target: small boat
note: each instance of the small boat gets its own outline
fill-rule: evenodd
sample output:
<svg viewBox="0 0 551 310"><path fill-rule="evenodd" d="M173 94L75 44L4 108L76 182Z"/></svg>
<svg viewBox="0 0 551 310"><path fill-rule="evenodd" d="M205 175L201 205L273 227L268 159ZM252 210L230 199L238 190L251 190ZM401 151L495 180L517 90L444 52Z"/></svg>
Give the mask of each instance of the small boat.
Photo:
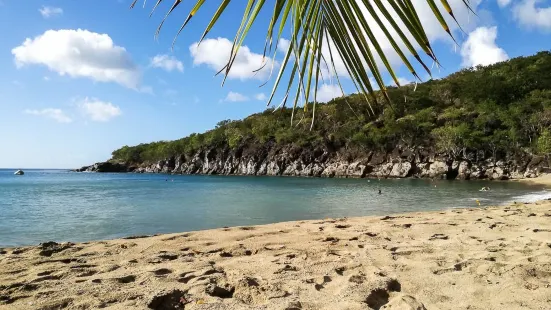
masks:
<svg viewBox="0 0 551 310"><path fill-rule="evenodd" d="M24 175L24 171L20 170L18 170L13 174L16 175Z"/></svg>

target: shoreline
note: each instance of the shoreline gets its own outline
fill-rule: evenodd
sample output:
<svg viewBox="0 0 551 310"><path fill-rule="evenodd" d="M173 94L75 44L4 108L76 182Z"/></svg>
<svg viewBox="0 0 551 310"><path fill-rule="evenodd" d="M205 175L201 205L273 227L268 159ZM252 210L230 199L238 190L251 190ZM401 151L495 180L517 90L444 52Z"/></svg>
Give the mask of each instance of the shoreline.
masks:
<svg viewBox="0 0 551 310"><path fill-rule="evenodd" d="M539 176L534 178L533 178L513 179L512 181L538 185L543 185L549 188L551 188L551 174L543 174Z"/></svg>
<svg viewBox="0 0 551 310"><path fill-rule="evenodd" d="M527 204L520 203L497 207L463 208L376 216L287 222L254 226L246 226L150 236L139 236L71 244L50 242L35 246L0 249L0 308L23 309L79 308L144 309L241 309L388 309L408 306L413 309L543 309L551 300L551 201Z"/></svg>

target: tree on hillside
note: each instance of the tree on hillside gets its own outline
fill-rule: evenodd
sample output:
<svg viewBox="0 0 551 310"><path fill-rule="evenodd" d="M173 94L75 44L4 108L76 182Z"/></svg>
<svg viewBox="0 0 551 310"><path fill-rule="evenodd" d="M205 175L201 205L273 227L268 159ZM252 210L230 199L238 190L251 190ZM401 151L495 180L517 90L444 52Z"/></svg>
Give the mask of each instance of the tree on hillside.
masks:
<svg viewBox="0 0 551 310"><path fill-rule="evenodd" d="M283 83L287 89L282 105L286 104L288 98L293 98L291 121L300 97L306 102L314 101L311 122L313 126L317 96L317 91L320 78L327 79L323 74L334 76L340 88L335 59L339 58L357 89L368 102L376 102L379 96L385 101L390 102L380 70L380 64L386 69L396 84L400 84L386 53L381 46L382 40L388 41L397 55L416 79L421 79L408 58L409 53L420 67L430 75L430 70L416 49L417 45L430 61L438 64L438 60L419 17L413 0L294 0L237 0L233 3L243 4L244 10L240 25L233 42L233 46L226 65L220 71L224 76L224 81L231 70L247 35L256 22L261 10L272 6L271 20L268 24L264 52L265 59L271 54L275 57L284 32L290 31L289 43L267 104L271 104L276 89ZM444 16L449 14L456 22L453 9L447 0L424 0L441 26L454 39ZM232 0L222 0L203 33L200 42L204 39L226 10ZM178 31L178 36L192 18L202 7L206 0L197 0ZM175 0L168 10L156 33L158 35L164 22L184 0ZM282 81L283 73L290 70L289 81ZM152 14L163 1L157 0L154 5ZM463 0L463 5L472 11L468 0ZM378 95L374 92L377 87L382 91ZM138 0L134 0L130 7L134 7ZM372 114L376 109L369 105ZM309 105L305 103L304 110L308 109ZM296 90L291 93L294 84ZM269 62L265 61L263 67Z"/></svg>

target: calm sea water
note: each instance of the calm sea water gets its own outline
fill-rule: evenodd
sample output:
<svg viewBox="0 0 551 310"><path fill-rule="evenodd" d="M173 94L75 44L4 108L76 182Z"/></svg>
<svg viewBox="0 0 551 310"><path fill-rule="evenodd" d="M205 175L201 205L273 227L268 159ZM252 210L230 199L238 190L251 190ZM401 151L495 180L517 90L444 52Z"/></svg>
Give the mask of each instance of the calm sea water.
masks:
<svg viewBox="0 0 551 310"><path fill-rule="evenodd" d="M398 180L336 179L263 177L191 176L172 176L168 175L75 173L58 170L26 170L24 176L13 176L14 170L0 168L0 246L29 245L47 241L82 241L115 238L124 236L188 231L229 226L262 224L282 221L389 214L398 212L445 209L453 207L475 207L477 198L484 205L494 205L512 201L527 201L551 197L551 193L541 187L512 182L438 181L404 179ZM482 186L491 186L491 192L478 192ZM383 195L376 194L380 188Z"/></svg>

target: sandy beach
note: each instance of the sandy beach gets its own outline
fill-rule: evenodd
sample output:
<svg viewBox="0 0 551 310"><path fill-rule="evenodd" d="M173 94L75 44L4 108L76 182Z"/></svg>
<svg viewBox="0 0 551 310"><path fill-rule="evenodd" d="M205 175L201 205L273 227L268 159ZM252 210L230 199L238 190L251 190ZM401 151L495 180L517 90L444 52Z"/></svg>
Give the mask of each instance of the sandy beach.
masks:
<svg viewBox="0 0 551 310"><path fill-rule="evenodd" d="M550 187L551 185L551 174L544 174L537 177L533 178L514 179L516 180L513 181L516 181L530 184L534 184L543 185L547 187Z"/></svg>
<svg viewBox="0 0 551 310"><path fill-rule="evenodd" d="M82 309L95 308L120 309L416 309L551 309L551 202L542 202L533 204L514 204L509 206L462 209L373 217L331 219L282 223L250 227L237 227L195 232L153 236L139 236L113 240L82 243L46 243L39 246L0 249L0 309Z"/></svg>

